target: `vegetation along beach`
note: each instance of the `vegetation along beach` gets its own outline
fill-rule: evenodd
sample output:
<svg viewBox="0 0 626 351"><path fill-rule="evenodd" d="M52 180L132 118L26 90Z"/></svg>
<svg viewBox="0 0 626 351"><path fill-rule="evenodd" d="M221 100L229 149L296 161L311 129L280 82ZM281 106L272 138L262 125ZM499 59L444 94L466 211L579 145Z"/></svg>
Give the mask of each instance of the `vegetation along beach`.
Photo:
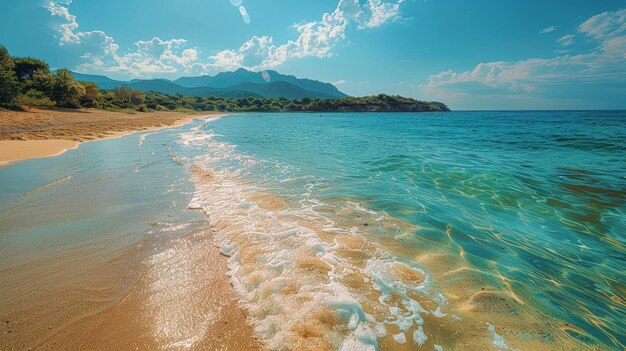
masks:
<svg viewBox="0 0 626 351"><path fill-rule="evenodd" d="M336 350L340 351L413 350L624 350L626 346L626 99L626 10L621 2L460 1L342 0L316 2L186 1L48 1L10 1L0 6L0 350Z"/></svg>

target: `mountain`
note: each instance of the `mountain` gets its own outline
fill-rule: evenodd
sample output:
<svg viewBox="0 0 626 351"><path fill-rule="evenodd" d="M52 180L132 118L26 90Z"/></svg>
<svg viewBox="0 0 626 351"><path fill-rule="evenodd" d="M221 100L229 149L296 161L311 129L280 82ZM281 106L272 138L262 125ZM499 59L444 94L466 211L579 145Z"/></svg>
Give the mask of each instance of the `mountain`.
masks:
<svg viewBox="0 0 626 351"><path fill-rule="evenodd" d="M281 81L293 84L300 87L305 90L311 91L318 92L329 95L333 98L342 98L348 95L340 91L332 84L304 78L298 78L294 76L290 75L283 75L275 71L271 71L266 71L269 75L272 82Z"/></svg>
<svg viewBox="0 0 626 351"><path fill-rule="evenodd" d="M287 75L283 75L275 71L253 72L242 68L232 72L223 72L214 76L182 77L174 81L163 79L153 79L149 80L135 79L128 81L113 80L105 76L84 74L71 72L75 79L81 81L95 82L101 89L112 89L124 85L142 91L154 91L169 94L179 93L186 96L198 96L245 97L250 96L295 99L309 98L314 99L322 99L341 98L347 96L330 83L325 83L309 79L302 79Z"/></svg>
<svg viewBox="0 0 626 351"><path fill-rule="evenodd" d="M259 97L265 97L262 95L251 91L234 88L222 89L208 87L197 87L191 88L183 87L170 81L161 79L157 79L153 80L134 80L134 82L127 84L130 88L142 91L154 91L172 95L179 93L185 96L191 96L206 97L210 96L229 97L246 97L250 96Z"/></svg>
<svg viewBox="0 0 626 351"><path fill-rule="evenodd" d="M337 89L334 85L309 79L303 79L288 75L284 75L272 70L260 72L254 72L241 68L235 71L218 73L214 76L182 77L174 81L176 83L184 87L196 87L207 86L219 88L225 88L238 85L244 83L269 84L277 82L287 82L306 91L314 93L321 94L320 96L305 96L311 98L340 98L348 96Z"/></svg>
<svg viewBox="0 0 626 351"><path fill-rule="evenodd" d="M231 72L223 72L219 73L214 76L207 75L194 77L182 77L175 80L174 82L185 87L194 87L209 86L219 88L224 88L245 82L258 83L267 83L263 78L261 73L253 72L241 68Z"/></svg>
<svg viewBox="0 0 626 351"><path fill-rule="evenodd" d="M309 91L290 83L282 81L276 81L278 82L262 83L257 83L245 82L226 88L230 90L242 90L251 92L263 97L274 98L279 98L283 97L289 99L315 98L324 99L331 99L336 97L334 96L319 92Z"/></svg>
<svg viewBox="0 0 626 351"><path fill-rule="evenodd" d="M71 72L71 73L75 80L88 82L92 82L97 84L100 89L112 89L122 85L126 85L129 83L122 81L114 80L105 76L99 75L82 74L75 72Z"/></svg>

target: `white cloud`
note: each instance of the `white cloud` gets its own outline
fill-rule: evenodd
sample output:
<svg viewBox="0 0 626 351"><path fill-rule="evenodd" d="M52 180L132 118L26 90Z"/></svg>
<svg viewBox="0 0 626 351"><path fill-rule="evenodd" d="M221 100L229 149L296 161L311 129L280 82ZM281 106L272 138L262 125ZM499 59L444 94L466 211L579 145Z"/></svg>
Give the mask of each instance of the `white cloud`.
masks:
<svg viewBox="0 0 626 351"><path fill-rule="evenodd" d="M549 26L551 27L547 27L543 29L540 33L541 34L545 34L553 32L557 29L556 28L555 26Z"/></svg>
<svg viewBox="0 0 626 351"><path fill-rule="evenodd" d="M337 86L347 83L347 81L345 80L338 80L331 83L332 84L334 85Z"/></svg>
<svg viewBox="0 0 626 351"><path fill-rule="evenodd" d="M575 43L574 37L576 36L572 34L567 34L558 39L557 42L561 44L562 46L566 47L571 45Z"/></svg>
<svg viewBox="0 0 626 351"><path fill-rule="evenodd" d="M297 39L288 41L280 45L274 45L272 37L267 36L259 37L255 36L245 43L237 50L226 50L217 56L228 56L232 60L225 63L225 67L244 67L255 70L259 70L276 67L293 58L315 57L322 58L333 56L332 50L337 44L345 39L348 28L353 26L358 30L377 27L400 17L400 6L405 0L398 0L387 2L380 0L371 0L361 3L357 0L340 0L333 13L325 13L319 21L297 24L293 26L299 34Z"/></svg>
<svg viewBox="0 0 626 351"><path fill-rule="evenodd" d="M73 32L79 27L75 16L69 13L68 7L71 3L71 1L63 2L58 2L50 1L46 7L50 12L52 16L56 16L60 17L65 21L57 25L57 29L60 35L60 43L61 45L69 43L73 43L76 44L80 43L80 37Z"/></svg>
<svg viewBox="0 0 626 351"><path fill-rule="evenodd" d="M624 34L626 33L626 9L622 9L612 12L605 12L594 16L585 21L578 27L578 31L598 40L602 40Z"/></svg>
<svg viewBox="0 0 626 351"><path fill-rule="evenodd" d="M381 0L368 0L367 7L366 5L365 11L369 11L367 18L364 22L360 24L361 28L365 27L370 28L377 27L385 23L390 20L393 20L399 17L400 10L400 6L404 0L400 0L397 2L384 2Z"/></svg>
<svg viewBox="0 0 626 351"><path fill-rule="evenodd" d="M54 26L59 34L59 45L74 45L82 50L81 58L86 61L76 68L82 71L113 72L125 74L135 77L147 77L167 73L184 72L191 68L198 59L197 48L183 48L187 41L183 39L162 40L157 37L147 41L136 41L134 50L126 53L120 53L119 48L114 39L103 31L98 30L90 31L78 31L79 25L75 16L70 14L69 7L71 0L66 1L51 1L45 5L54 18L62 21Z"/></svg>
<svg viewBox="0 0 626 351"><path fill-rule="evenodd" d="M59 34L60 45L77 45L85 49L82 57L87 61L78 67L85 71L92 71L126 73L136 77L153 77L159 74L181 73L194 74L208 73L220 70L230 70L242 67L254 70L262 70L278 66L291 59L310 57L324 58L333 56L333 48L345 39L349 27L358 30L377 27L399 18L401 5L405 0L340 0L333 12L323 14L320 20L306 23L295 24L293 28L298 32L297 38L281 44L274 44L272 36L254 36L236 49L227 49L205 58L201 58L198 48L185 48L186 40L182 39L163 40L157 37L147 41L136 41L134 50L122 53L112 37L101 31L80 32L76 17L68 11L72 0L60 1L50 0L46 7L54 18L62 21L54 26Z"/></svg>
<svg viewBox="0 0 626 351"><path fill-rule="evenodd" d="M558 41L561 45L568 46L573 44L575 36L584 35L598 45L590 52L574 55L563 55L551 58L533 58L512 62L501 61L481 63L471 70L462 72L446 71L430 76L425 84L420 86L423 92L431 98L448 99L466 95L469 90L463 91L462 87L472 86L473 89L487 88L492 93L505 93L516 95L542 92L545 87L551 85L601 83L626 80L626 9L613 12L607 12L590 18L578 27L578 33L563 36Z"/></svg>

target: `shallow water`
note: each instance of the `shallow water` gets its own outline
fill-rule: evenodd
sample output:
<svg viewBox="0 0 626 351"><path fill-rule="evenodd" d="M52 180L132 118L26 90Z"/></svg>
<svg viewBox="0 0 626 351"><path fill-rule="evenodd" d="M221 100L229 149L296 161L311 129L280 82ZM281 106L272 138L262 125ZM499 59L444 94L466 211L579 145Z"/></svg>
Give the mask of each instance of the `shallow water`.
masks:
<svg viewBox="0 0 626 351"><path fill-rule="evenodd" d="M345 231L364 236L380 245L381 255L365 255L368 262L396 260L429 274L428 264L422 260L424 251L450 254L458 258L454 264L477 272L496 290L503 291L527 313L541 319L545 313L563 323L558 327L582 343L622 349L626 335L624 301L626 205L626 115L622 112L456 112L444 114L271 114L230 116L206 125L203 133L196 132L183 136L183 141L197 148L211 150L192 161L219 173L219 179L243 179L251 183L240 187L281 197L289 204L284 210L258 213L251 209L244 211L251 229L268 228L279 233L298 227L292 223L305 217L334 234ZM333 275L349 268L330 262L338 256L329 239L318 242L303 235L302 241L317 250L314 256L329 263ZM285 261L294 260L303 244L272 243L267 250L295 251ZM442 273L428 286L429 294L446 293ZM268 273L263 279L288 280L287 273ZM212 206L204 203L208 213L226 211L227 205ZM215 185L205 201L215 200L222 189ZM284 216L285 228L275 228L277 213ZM256 322L267 328L267 311L263 311ZM255 284L243 284L247 294L257 289ZM272 256L267 253L254 264L267 268L262 260ZM248 302L256 307L261 299L254 295ZM378 321L368 324L374 330L382 324ZM237 216L238 207L223 217ZM327 282L331 285L342 280L338 278ZM238 267L242 258L232 260ZM227 199L242 195L228 194ZM239 236L239 229L230 229ZM374 290L384 290L379 284Z"/></svg>
<svg viewBox="0 0 626 351"><path fill-rule="evenodd" d="M150 139L142 138L146 133L115 139L84 143L60 156L22 162L0 169L0 310L3 326L0 350L23 350L33 348L56 349L47 344L75 326L120 303L145 275L167 270L166 265L155 266L155 256L168 248L171 241L206 227L204 215L186 208L194 189L186 171L169 156L168 140L174 140L181 130L171 129L149 135ZM78 348L80 336L76 334L68 340L68 349ZM177 316L185 316L185 311L177 310ZM188 332L182 332L178 337L184 339ZM162 303L164 310L173 304ZM156 329L155 334L164 334Z"/></svg>
<svg viewBox="0 0 626 351"><path fill-rule="evenodd" d="M31 287L49 284L33 266L54 256L56 264L82 274L86 269L73 262L101 262L129 248L150 246L140 254L146 265L162 259L166 242L206 227L205 212L223 254L228 255L231 281L255 331L274 349L403 349L422 345L428 349L586 349L594 347L619 350L624 348L626 230L626 115L622 112L456 112L436 114L241 114L175 128L85 144L59 157L28 161L0 169L0 279L15 285L14 273L26 272ZM166 345L193 347L202 336L205 319L176 304L172 310L200 324L177 323L156 313L154 333ZM168 305L168 299L193 290L194 283L168 280L148 303ZM2 288L2 294L12 298L29 287ZM67 253L84 253L82 261Z"/></svg>

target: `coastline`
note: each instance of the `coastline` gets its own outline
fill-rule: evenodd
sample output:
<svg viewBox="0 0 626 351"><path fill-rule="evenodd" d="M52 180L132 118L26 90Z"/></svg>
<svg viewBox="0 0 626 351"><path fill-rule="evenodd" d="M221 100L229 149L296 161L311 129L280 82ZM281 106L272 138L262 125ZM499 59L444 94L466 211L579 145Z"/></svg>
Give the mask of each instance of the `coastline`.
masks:
<svg viewBox="0 0 626 351"><path fill-rule="evenodd" d="M7 265L0 276L1 285L8 287L1 291L5 338L0 342L0 349L56 349L60 344L67 348L108 349L150 349L198 347L202 349L247 350L261 350L265 348L248 322L244 310L240 307L228 275L227 259L213 243L214 232L208 227L193 231L179 230L187 233L173 240L148 236L136 243L120 249L104 249L116 246L113 241L101 247L107 254L99 253L91 246L72 250L71 256L61 252L45 254L17 262L5 255ZM102 138L84 141L51 139L47 140L1 140L0 146L12 144L24 151L24 145L32 145L52 154L52 146L67 147L56 155L85 142L120 137L141 131L164 129L186 124L199 118L211 119L204 115L186 115L168 125L111 133ZM70 216L85 212L80 216L92 216L89 209L94 207L88 200L107 192L98 181L92 190L94 195L77 198L80 203ZM56 207L54 199L40 204L40 216ZM10 226L16 215L7 213L2 217L5 226ZM56 268L41 277L41 262ZM123 193L130 190L116 184L115 189ZM37 301L32 308L25 308L27 301ZM191 283L180 284L183 280Z"/></svg>
<svg viewBox="0 0 626 351"><path fill-rule="evenodd" d="M75 302L80 307L70 306L69 301L62 302L63 311L58 311L46 306L50 313L44 316L34 311L20 311L11 306L3 306L11 323L15 328L9 338L0 344L9 348L55 349L59 345L72 349L86 349L149 350L189 348L197 349L251 351L265 349L239 304L228 276L227 260L212 243L213 238L210 230L201 230L183 236L170 243L160 252L148 257L137 247L130 247L116 255L115 260L103 265L90 265L89 272L100 278L94 279L82 278L73 283L79 287L111 286L116 275L123 275L123 282L113 291L88 293ZM66 284L55 285L55 292L69 294ZM43 330L29 327L42 322L53 327ZM142 268L134 273L123 273L132 265ZM179 284L193 278L193 285ZM48 301L55 301L52 295L43 297ZM34 344L29 344L29 340L35 340ZM99 301L92 301L96 297Z"/></svg>
<svg viewBox="0 0 626 351"><path fill-rule="evenodd" d="M75 149L81 142L61 139L50 139L48 140L26 140L22 141L8 140L0 140L0 167L7 166L17 162L32 159L58 156L71 149Z"/></svg>
<svg viewBox="0 0 626 351"><path fill-rule="evenodd" d="M240 177L239 169L251 170L269 157L259 154L256 162L236 151L236 144L223 136L234 135L243 138L268 135L256 128L245 131L250 121L211 127L206 124L221 115L204 117L188 127L157 132L145 143L143 134L102 144L120 144L114 148L87 147L51 163L55 180L19 198L27 205L37 203L37 217L31 218L32 206L13 206L0 217L5 228L19 228L25 223L37 224L50 217L60 224L59 216L83 219L82 211L142 208L159 200L173 211L159 219L139 223L150 228L140 243L115 257L92 252L107 261L97 265L82 249L45 261L47 266L59 259L51 274L56 276L48 282L40 296L22 288L40 283L39 265L17 266L23 256L6 244L4 258L11 266L0 275L0 284L8 287L0 309L6 312L6 349L25 349L27 345L17 343L37 338L36 349L53 349L56 344L79 348L153 349L191 345L204 349L231 348L241 349L282 349L281 340L300 348L331 348L335 340L324 337L354 319L374 331L382 331L377 342L381 349L404 350L426 341L447 349L461 344L484 350L498 344L504 349L586 349L574 335L588 335L579 325L533 307L532 295L501 267L476 268L465 260L465 254L475 248L463 240L463 226L453 221L441 229L443 248L412 234L437 232L402 218L374 210L360 197L333 197L315 203L316 209L311 211L281 191L286 184L254 183L257 179ZM74 176L64 173L73 158L108 161L94 163ZM209 223L190 217L174 224L168 221L201 209ZM170 182L172 178L191 176L195 191ZM395 291L381 292L372 282L390 278ZM357 331L344 329L347 344L356 347ZM333 307L348 300L355 302L348 315ZM21 309L28 301L42 301L37 313ZM81 289L84 294L64 302L55 298ZM289 268L277 274L273 262L282 259ZM409 319L391 314L396 307L411 312ZM222 167L220 161L244 160L232 169ZM47 218L43 209L57 208L59 201L66 206ZM386 299L402 298L397 306L376 303ZM331 282L326 279L328 270L344 273ZM64 231L47 228L56 243ZM194 193L192 201L165 196ZM261 119L254 120L273 133L276 128ZM301 188L298 177L284 176L292 185ZM130 191L137 191L120 203L111 202ZM173 240L167 240L172 230L186 233ZM391 156L382 165L397 164L400 157ZM72 289L64 285L63 277L72 276ZM421 322L402 329L402 324L414 319ZM146 195L149 202L129 205ZM68 191L79 195L70 199L82 202L67 201ZM120 240L116 238L100 248L111 247ZM106 226L114 231L115 220L108 220ZM387 323L390 314L401 322ZM498 209L513 205L498 201ZM494 235L494 247L504 240ZM123 228L136 222L133 215ZM357 156L353 164L366 164ZM24 245L31 254L30 239ZM119 280L122 271L130 276ZM403 168L387 168L389 173ZM366 313L374 318L360 319ZM268 244L267 234L275 238ZM472 183L463 189L473 190Z"/></svg>
<svg viewBox="0 0 626 351"><path fill-rule="evenodd" d="M176 112L169 112L127 113L90 109L74 110L48 110L32 109L28 112L6 111L0 111L0 167L6 166L18 162L31 159L58 156L69 150L74 149L81 143L91 141L122 137L126 135L144 131L150 131L183 125L196 119L217 114L221 115L225 113L207 112L199 114L191 114Z"/></svg>

